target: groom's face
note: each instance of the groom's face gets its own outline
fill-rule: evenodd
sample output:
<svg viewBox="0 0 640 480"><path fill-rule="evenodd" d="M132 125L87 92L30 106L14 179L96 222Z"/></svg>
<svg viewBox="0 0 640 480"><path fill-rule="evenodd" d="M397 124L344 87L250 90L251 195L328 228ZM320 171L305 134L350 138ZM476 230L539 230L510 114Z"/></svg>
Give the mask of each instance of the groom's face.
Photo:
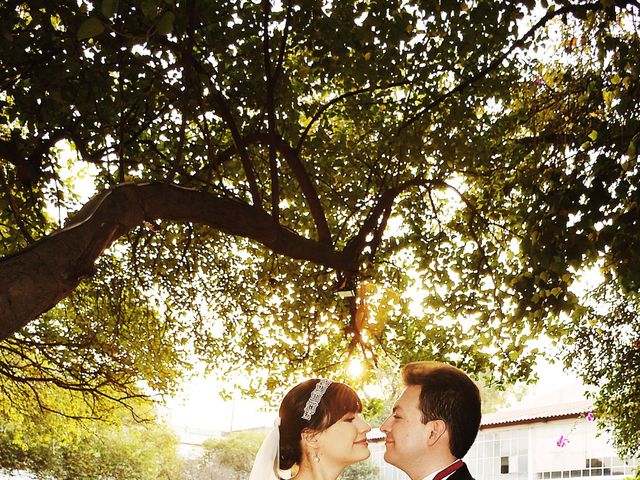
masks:
<svg viewBox="0 0 640 480"><path fill-rule="evenodd" d="M429 432L428 426L422 423L422 415L419 404L419 398L421 390L421 386L408 386L395 403L391 416L379 427L386 435L386 449L384 457L385 461L406 471L410 468L412 464L424 456Z"/></svg>

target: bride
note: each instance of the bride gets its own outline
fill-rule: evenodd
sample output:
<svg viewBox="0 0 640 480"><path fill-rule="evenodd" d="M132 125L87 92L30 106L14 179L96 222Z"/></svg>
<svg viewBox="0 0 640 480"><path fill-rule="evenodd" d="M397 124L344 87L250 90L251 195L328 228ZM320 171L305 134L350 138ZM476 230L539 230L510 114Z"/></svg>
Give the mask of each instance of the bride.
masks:
<svg viewBox="0 0 640 480"><path fill-rule="evenodd" d="M366 459L370 454L365 434L372 428L361 416L362 404L354 390L344 384L325 379L311 379L296 385L285 396L280 406L278 423L264 441L256 457L249 480L279 480L283 472L290 471L286 477L295 480L336 480L347 466Z"/></svg>

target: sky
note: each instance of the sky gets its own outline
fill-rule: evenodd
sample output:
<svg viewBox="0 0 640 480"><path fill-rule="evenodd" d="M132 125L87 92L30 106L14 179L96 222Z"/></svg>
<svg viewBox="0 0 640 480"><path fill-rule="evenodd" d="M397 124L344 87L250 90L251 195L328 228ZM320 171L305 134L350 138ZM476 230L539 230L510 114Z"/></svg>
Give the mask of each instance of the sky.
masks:
<svg viewBox="0 0 640 480"><path fill-rule="evenodd" d="M265 406L261 401L237 398L232 401L225 401L220 396L221 385L211 377L207 377L203 375L192 379L183 385L184 392L168 401L164 411L167 424L178 431L185 428L218 431L231 431L263 426L269 426L273 424L277 414L275 410L265 411Z"/></svg>

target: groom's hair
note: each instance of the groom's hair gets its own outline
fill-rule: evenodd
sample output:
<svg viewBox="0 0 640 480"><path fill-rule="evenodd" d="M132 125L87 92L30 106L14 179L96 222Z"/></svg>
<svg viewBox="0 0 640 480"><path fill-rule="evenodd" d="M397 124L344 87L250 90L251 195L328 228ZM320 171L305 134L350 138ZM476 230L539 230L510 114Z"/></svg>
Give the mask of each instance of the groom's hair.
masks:
<svg viewBox="0 0 640 480"><path fill-rule="evenodd" d="M441 420L445 422L450 433L450 452L458 458L462 458L466 454L476 438L481 418L481 400L479 390L473 381L462 371L445 363L429 361L421 361L407 364L402 371L402 378L405 386L420 386L421 390L419 399L420 409L422 413L422 424L434 420Z"/></svg>

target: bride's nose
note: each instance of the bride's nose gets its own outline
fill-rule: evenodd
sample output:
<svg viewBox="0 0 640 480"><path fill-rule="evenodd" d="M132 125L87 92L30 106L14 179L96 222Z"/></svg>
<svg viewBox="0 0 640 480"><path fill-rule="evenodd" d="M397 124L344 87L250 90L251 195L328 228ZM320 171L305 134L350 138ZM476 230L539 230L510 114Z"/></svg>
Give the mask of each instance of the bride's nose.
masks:
<svg viewBox="0 0 640 480"><path fill-rule="evenodd" d="M359 431L363 432L365 433L370 431L371 429L371 427L368 422L365 421L362 417L358 417L360 421L359 422Z"/></svg>

